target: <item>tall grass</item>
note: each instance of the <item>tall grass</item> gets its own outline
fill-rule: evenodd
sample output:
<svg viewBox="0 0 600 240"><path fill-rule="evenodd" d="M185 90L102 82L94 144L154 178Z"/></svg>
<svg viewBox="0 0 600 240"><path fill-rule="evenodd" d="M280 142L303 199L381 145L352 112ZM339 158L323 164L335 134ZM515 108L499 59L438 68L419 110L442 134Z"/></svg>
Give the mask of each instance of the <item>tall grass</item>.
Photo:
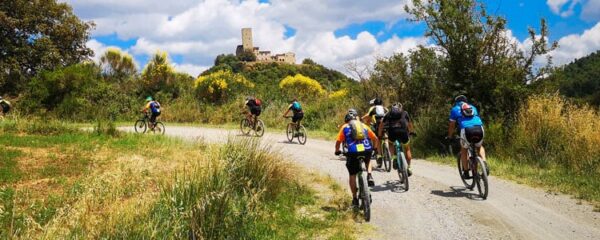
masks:
<svg viewBox="0 0 600 240"><path fill-rule="evenodd" d="M595 174L600 173L600 114L587 106L576 106L555 95L545 96L532 96L521 109L513 135L512 147L513 155L507 157L520 161L545 167L551 165L568 169L578 174Z"/></svg>

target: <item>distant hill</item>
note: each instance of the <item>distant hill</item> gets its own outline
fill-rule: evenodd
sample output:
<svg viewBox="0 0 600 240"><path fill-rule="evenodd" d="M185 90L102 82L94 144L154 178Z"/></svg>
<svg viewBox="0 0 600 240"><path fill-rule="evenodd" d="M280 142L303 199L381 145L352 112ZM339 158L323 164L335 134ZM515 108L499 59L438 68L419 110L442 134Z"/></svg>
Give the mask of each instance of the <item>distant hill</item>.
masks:
<svg viewBox="0 0 600 240"><path fill-rule="evenodd" d="M596 52L576 60L571 63L566 65L557 71L555 76L559 82L559 86L560 92L566 96L580 100L596 106L600 106L600 51Z"/></svg>
<svg viewBox="0 0 600 240"><path fill-rule="evenodd" d="M316 80L327 90L335 90L357 84L357 82L338 71L327 68L309 59L305 59L302 64L268 63L246 63L241 61L234 55L219 55L215 60L214 66L199 75L205 75L221 69L229 69L236 73L240 73L263 89L268 91L273 90L274 91L278 90L278 84L284 78L291 75L301 74Z"/></svg>

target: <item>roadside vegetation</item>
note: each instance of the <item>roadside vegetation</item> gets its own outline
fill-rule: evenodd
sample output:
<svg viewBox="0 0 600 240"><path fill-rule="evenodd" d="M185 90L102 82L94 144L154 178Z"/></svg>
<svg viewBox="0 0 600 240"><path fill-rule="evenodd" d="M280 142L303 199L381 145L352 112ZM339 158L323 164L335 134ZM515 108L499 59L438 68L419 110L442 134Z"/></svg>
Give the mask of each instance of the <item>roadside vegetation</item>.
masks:
<svg viewBox="0 0 600 240"><path fill-rule="evenodd" d="M346 193L331 181L317 175L311 175L285 161L276 153L254 141L230 141L223 146L209 145L200 141L186 142L182 140L158 136L118 133L111 124L98 124L92 131L82 132L61 122L49 121L0 121L0 184L0 238L38 239L91 238L146 238L179 239L194 235L198 239L293 239L302 238L353 239L355 232L349 230L354 222L344 197Z"/></svg>

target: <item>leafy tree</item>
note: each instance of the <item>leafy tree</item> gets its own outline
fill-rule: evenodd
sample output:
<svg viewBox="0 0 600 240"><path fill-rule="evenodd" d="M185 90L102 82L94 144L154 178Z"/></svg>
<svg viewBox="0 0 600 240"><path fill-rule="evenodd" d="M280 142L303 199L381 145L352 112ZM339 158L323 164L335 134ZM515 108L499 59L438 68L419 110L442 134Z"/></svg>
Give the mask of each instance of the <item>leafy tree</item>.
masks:
<svg viewBox="0 0 600 240"><path fill-rule="evenodd" d="M248 89L254 88L254 84L246 79L243 75L232 72L228 70L220 70L210 74L198 77L194 83L197 97L204 102L223 104L224 103L234 96Z"/></svg>
<svg viewBox="0 0 600 240"><path fill-rule="evenodd" d="M596 52L576 60L571 63L559 68L554 75L550 77L555 80L551 82L557 83L559 91L566 96L573 98L579 101L586 102L600 108L600 51ZM556 88L551 89L555 90Z"/></svg>
<svg viewBox="0 0 600 240"><path fill-rule="evenodd" d="M142 72L142 78L143 88L142 93L145 95L153 95L160 91L172 94L171 98L175 98L178 94L178 90L175 86L176 74L174 67L169 62L167 53L159 51L154 54Z"/></svg>
<svg viewBox="0 0 600 240"><path fill-rule="evenodd" d="M0 91L8 91L15 93L22 89L30 78L42 70L57 68L81 62L94 53L85 45L89 38L90 31L94 25L90 22L82 22L73 12L70 6L65 3L59 3L55 0L39 0L35 1L21 0L12 0L8 1L0 1Z"/></svg>
<svg viewBox="0 0 600 240"><path fill-rule="evenodd" d="M488 14L482 4L474 0L427 0L426 2L419 0L413 0L412 7L407 6L406 11L412 15L414 21L422 21L427 25L426 36L432 38L446 59L445 64L448 73L449 93L453 95L460 93L465 93L485 110L496 115L504 116L517 110L523 95L528 95L528 84L546 73L549 65L540 69L534 69L534 60L556 48L556 43L549 44L547 26L544 20L541 21L540 32L536 33L534 29L529 29L532 46L527 52L520 50L515 42L507 36L506 22L504 18Z"/></svg>
<svg viewBox="0 0 600 240"><path fill-rule="evenodd" d="M110 78L114 79L120 82L124 80L129 77L131 77L136 74L136 66L132 56L128 54L122 52L118 49L114 48L110 48L101 56L100 61L101 67L105 75Z"/></svg>
<svg viewBox="0 0 600 240"><path fill-rule="evenodd" d="M256 56L253 51L247 50L245 50L239 57L239 58L241 61L250 62L255 62L256 60Z"/></svg>
<svg viewBox="0 0 600 240"><path fill-rule="evenodd" d="M407 84L409 80L408 69L408 59L404 54L400 53L401 54L395 54L387 58L378 59L375 64L373 72L369 80L365 82L368 92L368 97L372 98L377 96L382 98L387 101L403 101L410 97L406 92Z"/></svg>

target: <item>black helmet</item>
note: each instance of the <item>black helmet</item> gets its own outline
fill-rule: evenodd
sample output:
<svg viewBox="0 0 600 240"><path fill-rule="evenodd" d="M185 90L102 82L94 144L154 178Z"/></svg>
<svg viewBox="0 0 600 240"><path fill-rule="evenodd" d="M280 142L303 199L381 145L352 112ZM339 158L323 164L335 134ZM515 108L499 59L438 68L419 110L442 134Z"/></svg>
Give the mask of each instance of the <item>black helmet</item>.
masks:
<svg viewBox="0 0 600 240"><path fill-rule="evenodd" d="M355 115L351 114L352 113L347 113L344 118L344 121L347 123L352 120L355 119Z"/></svg>
<svg viewBox="0 0 600 240"><path fill-rule="evenodd" d="M465 95L459 95L455 97L454 101L457 102L467 102L468 99L467 98Z"/></svg>
<svg viewBox="0 0 600 240"><path fill-rule="evenodd" d="M347 113L352 115L354 116L358 116L358 113L356 109L352 108L349 108Z"/></svg>
<svg viewBox="0 0 600 240"><path fill-rule="evenodd" d="M374 99L374 104L377 105L382 105L383 103L382 99L378 97Z"/></svg>

